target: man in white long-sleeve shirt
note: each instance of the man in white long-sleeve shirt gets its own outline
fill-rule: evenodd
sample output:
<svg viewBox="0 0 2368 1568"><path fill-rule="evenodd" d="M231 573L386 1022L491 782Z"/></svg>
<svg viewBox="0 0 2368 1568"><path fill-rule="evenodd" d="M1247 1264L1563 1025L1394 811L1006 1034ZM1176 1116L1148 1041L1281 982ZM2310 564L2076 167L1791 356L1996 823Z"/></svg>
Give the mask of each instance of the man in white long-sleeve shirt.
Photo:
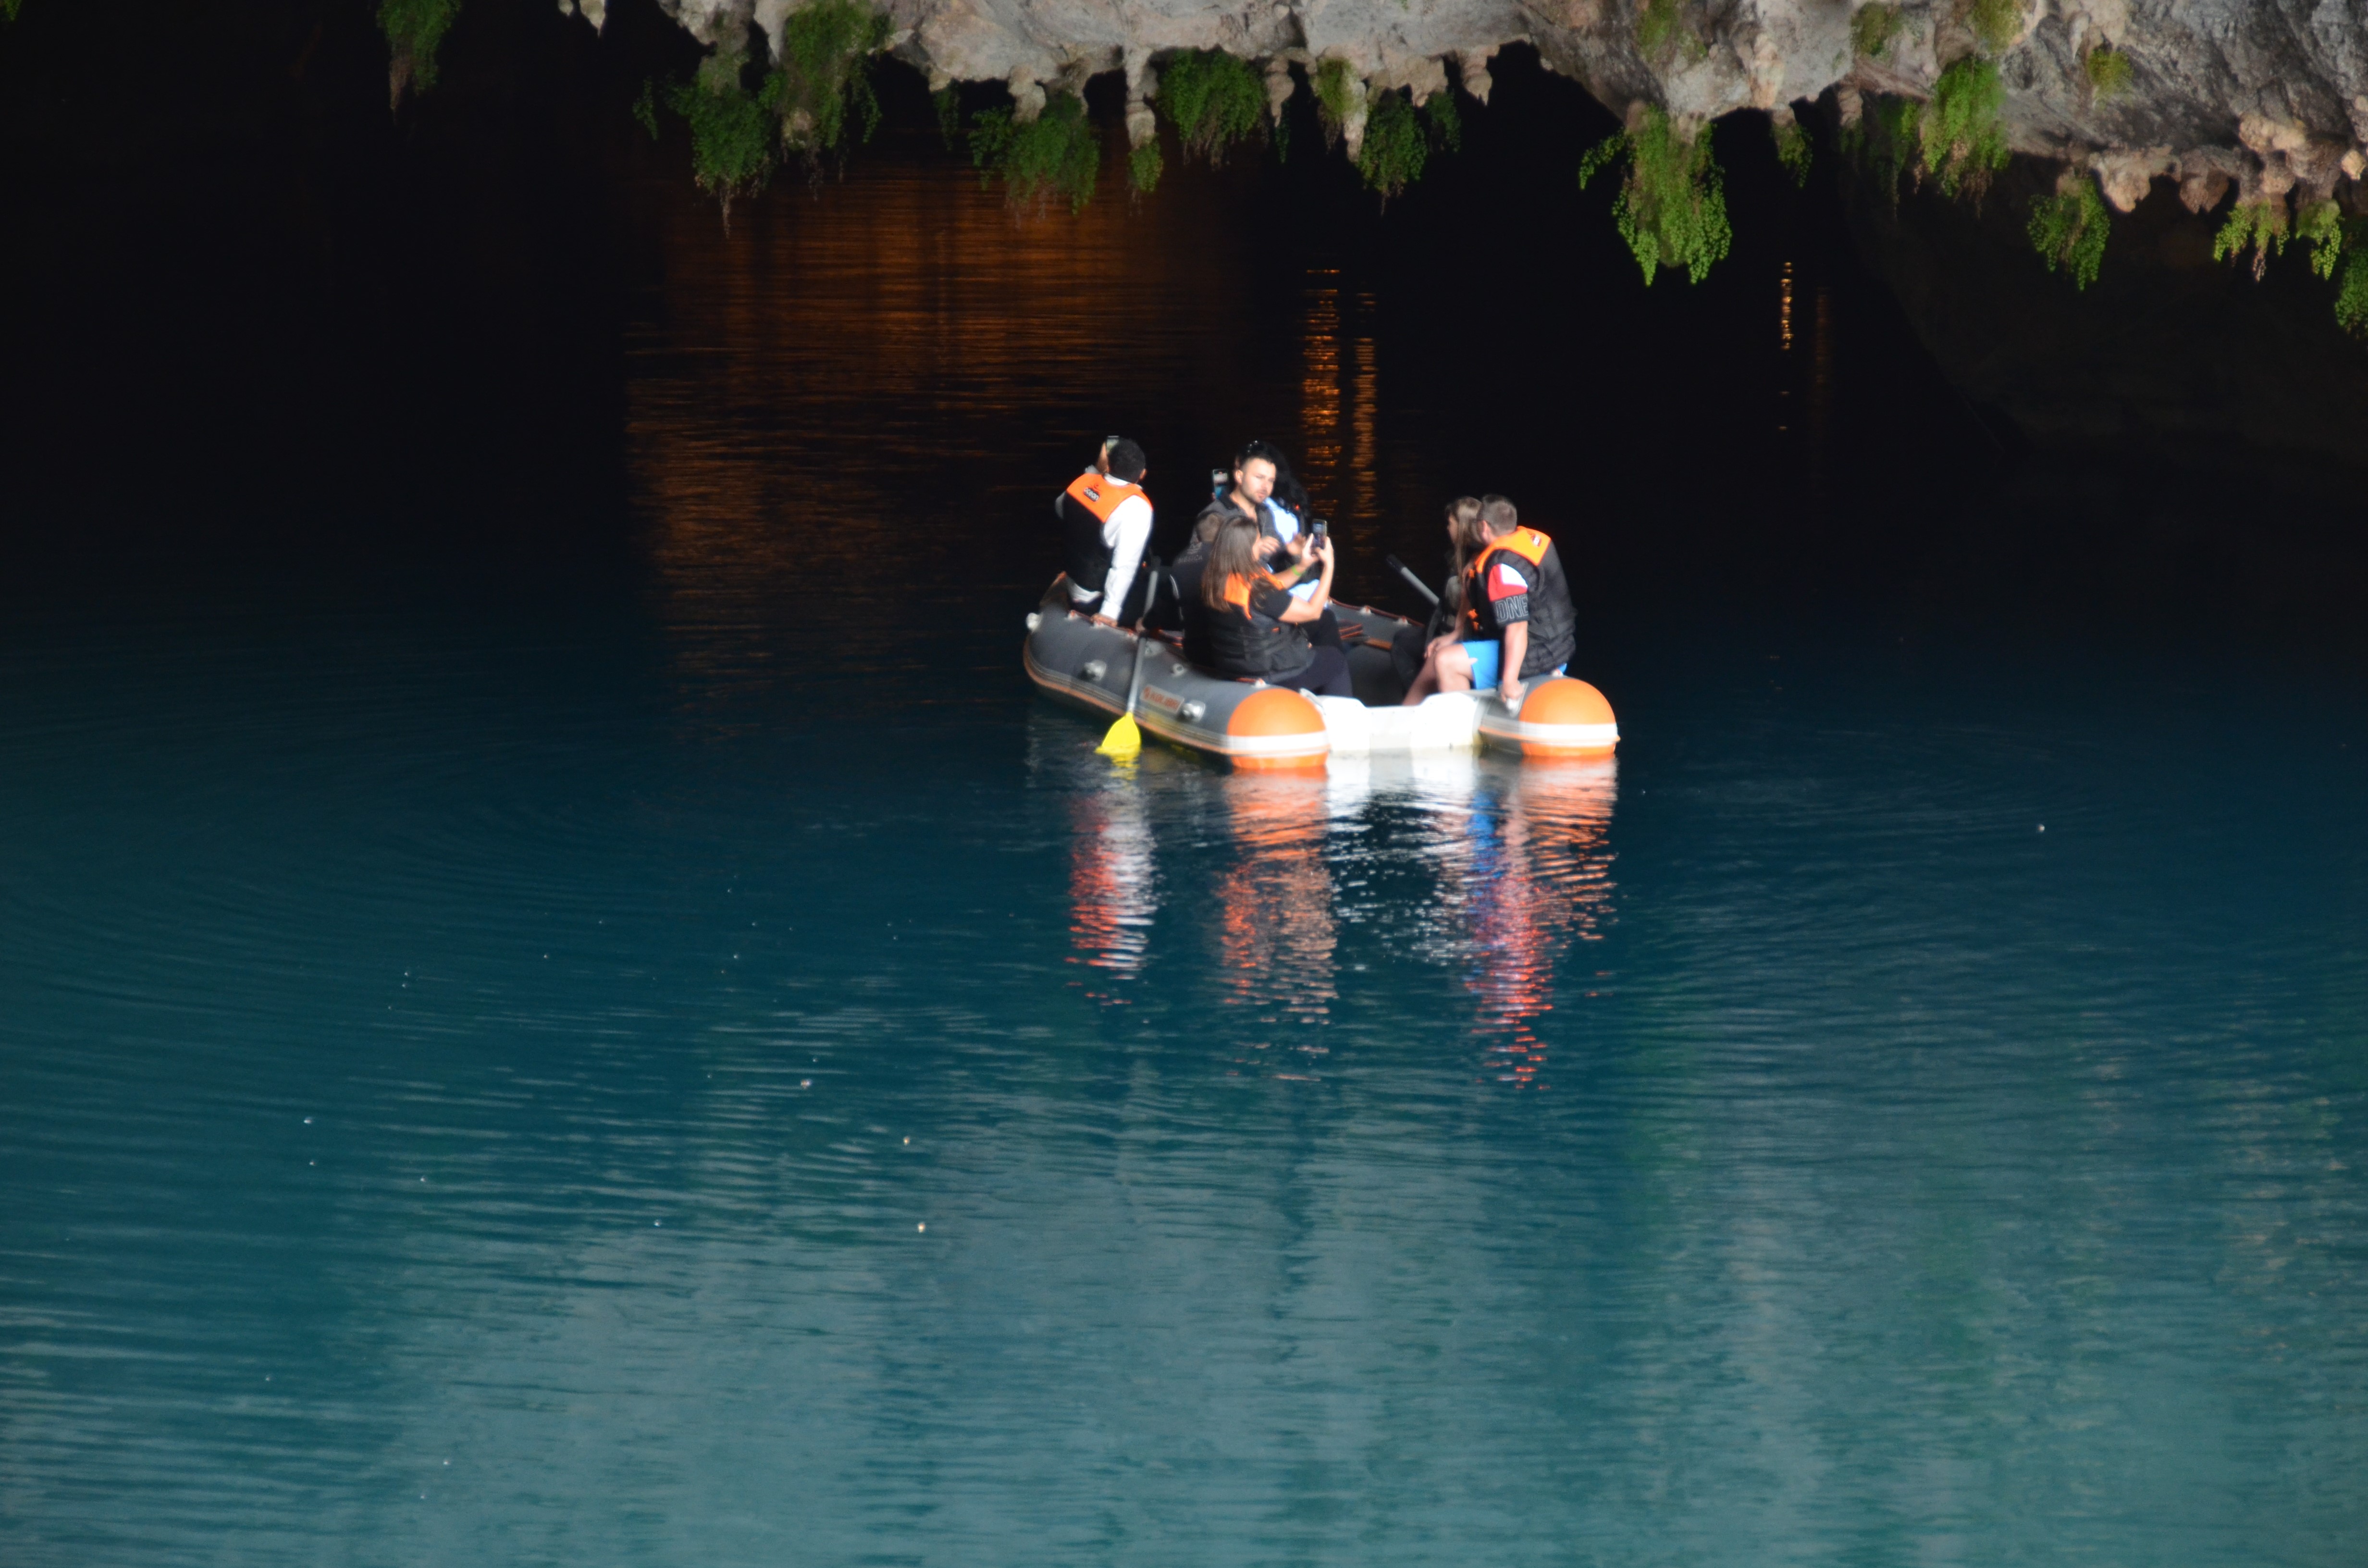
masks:
<svg viewBox="0 0 2368 1568"><path fill-rule="evenodd" d="M1155 509L1140 484L1147 470L1144 451L1134 441L1121 437L1106 443L1102 463L1083 472L1054 502L1064 529L1065 567L1072 608L1106 623L1128 622L1140 613L1142 597L1136 587L1137 570L1152 533Z"/></svg>

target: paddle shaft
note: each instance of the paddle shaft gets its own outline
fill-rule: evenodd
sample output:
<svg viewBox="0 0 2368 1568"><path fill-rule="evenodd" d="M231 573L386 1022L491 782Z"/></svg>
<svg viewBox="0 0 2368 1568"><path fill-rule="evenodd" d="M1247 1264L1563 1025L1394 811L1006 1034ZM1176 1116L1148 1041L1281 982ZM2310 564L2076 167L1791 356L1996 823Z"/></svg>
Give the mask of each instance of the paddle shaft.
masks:
<svg viewBox="0 0 2368 1568"><path fill-rule="evenodd" d="M1144 648L1148 640L1143 630L1158 590L1159 562L1155 555L1146 560L1145 565L1151 579L1144 608L1133 629L1135 640L1134 656L1130 678L1125 715L1131 717L1134 714L1141 688L1141 669Z"/></svg>
<svg viewBox="0 0 2368 1568"><path fill-rule="evenodd" d="M1387 555L1384 562L1401 576L1435 608L1440 604L1440 596L1431 589L1395 555Z"/></svg>

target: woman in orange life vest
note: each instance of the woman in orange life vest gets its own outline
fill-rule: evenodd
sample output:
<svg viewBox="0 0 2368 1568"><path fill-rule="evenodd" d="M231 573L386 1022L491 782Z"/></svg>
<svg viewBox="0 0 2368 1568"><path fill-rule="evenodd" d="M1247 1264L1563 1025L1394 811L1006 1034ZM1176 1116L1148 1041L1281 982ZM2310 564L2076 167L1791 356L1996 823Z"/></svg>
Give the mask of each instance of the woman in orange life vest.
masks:
<svg viewBox="0 0 2368 1568"><path fill-rule="evenodd" d="M1474 520L1462 522L1458 506L1450 506L1449 535L1456 547L1462 598L1455 635L1435 640L1404 701L1417 705L1435 691L1457 692L1494 686L1508 709L1518 712L1527 680L1561 670L1575 651L1575 612L1554 540L1539 530L1520 527L1516 507L1503 496L1484 497Z"/></svg>
<svg viewBox="0 0 2368 1568"><path fill-rule="evenodd" d="M1316 592L1304 600L1293 599L1284 582L1264 569L1258 551L1258 528L1249 517L1225 520L1212 542L1201 582L1208 644L1213 666L1222 675L1306 689L1326 696L1354 696L1346 658L1339 649L1313 645L1307 628L1326 612L1334 572L1334 554L1328 540L1314 543L1308 551L1321 566Z"/></svg>

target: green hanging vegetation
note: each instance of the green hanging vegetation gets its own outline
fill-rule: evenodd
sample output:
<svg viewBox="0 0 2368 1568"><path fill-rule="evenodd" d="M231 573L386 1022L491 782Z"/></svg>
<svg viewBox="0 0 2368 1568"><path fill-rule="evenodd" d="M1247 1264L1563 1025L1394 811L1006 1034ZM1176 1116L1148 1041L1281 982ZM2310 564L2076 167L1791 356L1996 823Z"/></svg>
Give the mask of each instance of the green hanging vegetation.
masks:
<svg viewBox="0 0 2368 1568"><path fill-rule="evenodd" d="M2133 63L2128 54L2110 46L2100 46L2089 51L2083 62L2085 74L2097 101L2107 101L2127 91L2132 84L2134 73Z"/></svg>
<svg viewBox="0 0 2368 1568"><path fill-rule="evenodd" d="M2034 198L2027 231L2032 245L2052 272L2062 271L2072 278L2077 290L2083 290L2097 279L2110 233L2110 214L2093 179L2083 175L2067 189Z"/></svg>
<svg viewBox="0 0 2368 1568"><path fill-rule="evenodd" d="M1132 188L1137 193L1147 195L1154 191L1164 171L1164 158L1156 138L1130 150L1129 178Z"/></svg>
<svg viewBox="0 0 2368 1568"><path fill-rule="evenodd" d="M1225 152L1234 144L1255 138L1264 119L1266 96L1263 79L1247 61L1221 51L1182 51L1171 56L1160 66L1156 103L1175 128L1184 154L1221 165Z"/></svg>
<svg viewBox="0 0 2368 1568"><path fill-rule="evenodd" d="M1941 75L1918 122L1922 172L1934 176L1943 194L1980 196L1993 175L2008 164L2009 153L2000 119L2007 93L1995 62L1970 55L1952 63Z"/></svg>
<svg viewBox="0 0 2368 1568"><path fill-rule="evenodd" d="M1422 108L1432 141L1451 153L1461 153L1463 138L1461 116L1452 89L1435 93Z"/></svg>
<svg viewBox="0 0 2368 1568"><path fill-rule="evenodd" d="M1461 117L1449 92L1435 93L1419 110L1412 104L1411 89L1394 89L1376 94L1369 100L1367 123L1355 165L1368 186L1381 196L1383 205L1420 177L1435 151L1460 152L1462 138Z"/></svg>
<svg viewBox="0 0 2368 1568"><path fill-rule="evenodd" d="M2266 201L2237 204L2215 237L2213 255L2215 260L2231 259L2249 248L2253 251L2252 271L2257 281L2263 276L2270 256L2282 254L2289 236L2288 213L2283 198Z"/></svg>
<svg viewBox="0 0 2368 1568"><path fill-rule="evenodd" d="M2322 279L2332 279L2346 242L2346 228L2340 205L2330 199L2303 206L2295 215L2293 237L2311 244L2309 264L2314 273Z"/></svg>
<svg viewBox="0 0 2368 1568"><path fill-rule="evenodd" d="M461 0L381 0L378 12L378 23L392 50L391 95L398 102L406 90L430 91L438 80L438 54L441 42L457 17ZM9 13L12 20L16 13L15 0L11 0Z"/></svg>
<svg viewBox="0 0 2368 1568"><path fill-rule="evenodd" d="M842 148L851 115L861 120L861 140L868 142L877 128L882 113L871 79L871 56L885 45L894 29L889 17L860 0L814 0L784 19L779 47L780 64L767 76L761 94L765 107L780 119L784 147L814 159Z"/></svg>
<svg viewBox="0 0 2368 1568"><path fill-rule="evenodd" d="M743 85L746 58L740 49L718 45L701 63L691 81L677 84L668 94L668 105L688 122L691 133L694 176L701 188L720 199L727 228L732 201L762 190L772 174L778 134L772 111Z"/></svg>
<svg viewBox="0 0 2368 1568"><path fill-rule="evenodd" d="M1713 153L1711 128L1706 126L1690 142L1679 136L1664 110L1648 108L1634 131L1619 132L1588 152L1578 172L1582 187L1598 173L1625 156L1629 172L1614 207L1614 221L1650 285L1660 267L1683 268L1696 284L1731 250L1732 236L1724 199L1722 172Z"/></svg>
<svg viewBox="0 0 2368 1568"><path fill-rule="evenodd" d="M1649 60L1667 58L1671 52L1683 52L1689 59L1701 60L1707 52L1705 44L1685 18L1682 0L1643 0L1633 28L1638 50Z"/></svg>
<svg viewBox="0 0 2368 1568"><path fill-rule="evenodd" d="M2344 259L2334 307L2337 321L2343 330L2355 336L2368 336L2368 247L2355 244Z"/></svg>
<svg viewBox="0 0 2368 1568"><path fill-rule="evenodd" d="M1884 97L1867 99L1860 122L1842 131L1841 150L1869 172L1887 199L1896 207L1904 179L1919 178L1922 155L1921 127L1925 106L1912 99Z"/></svg>
<svg viewBox="0 0 2368 1568"><path fill-rule="evenodd" d="M961 98L958 88L951 85L932 94L931 100L943 144L951 150L956 136L960 133L962 118Z"/></svg>
<svg viewBox="0 0 2368 1568"><path fill-rule="evenodd" d="M1019 123L1011 109L997 108L978 114L969 139L973 163L982 172L982 181L999 176L1004 184L1008 203L1016 210L1041 210L1055 196L1066 198L1073 214L1091 200L1099 173L1101 140L1087 118L1083 101L1075 93L1060 92L1052 96L1035 120Z"/></svg>
<svg viewBox="0 0 2368 1568"><path fill-rule="evenodd" d="M0 0L0 14L5 14L5 19L12 23L17 18L22 0Z"/></svg>
<svg viewBox="0 0 2368 1568"><path fill-rule="evenodd" d="M1374 97L1369 103L1368 119L1356 164L1367 185L1380 195L1384 204L1419 177L1429 158L1429 138L1406 90L1388 90Z"/></svg>
<svg viewBox="0 0 2368 1568"><path fill-rule="evenodd" d="M2355 336L2368 336L2368 218L2347 218L2334 199L2321 199L2301 207L2294 215L2291 238L2308 242L2312 249L2307 262L2317 278L2337 282L2334 312L2340 328ZM2256 277L2260 275L2261 260L2259 237L2262 221L2256 217L2248 226L2256 252ZM2238 236L2226 253L2233 256L2248 242ZM2224 240L2235 226L2237 214L2232 212L2229 227L2223 230Z"/></svg>
<svg viewBox="0 0 2368 1568"><path fill-rule="evenodd" d="M1851 17L1850 28L1853 46L1857 54L1871 59L1882 59L1903 25L1900 6L1878 1L1859 9Z"/></svg>
<svg viewBox="0 0 2368 1568"><path fill-rule="evenodd" d="M646 77L632 108L632 116L645 130L654 142L660 138L660 128L657 116L655 81Z"/></svg>
<svg viewBox="0 0 2368 1568"><path fill-rule="evenodd" d="M1797 187L1805 187L1814 161L1814 146L1807 130L1795 119L1778 121L1771 117L1770 125L1776 153L1780 163L1791 175Z"/></svg>
<svg viewBox="0 0 2368 1568"><path fill-rule="evenodd" d="M1985 47L1993 53L2003 52L2020 33L2024 18L2024 0L1972 0L1966 14L1968 25Z"/></svg>
<svg viewBox="0 0 2368 1568"><path fill-rule="evenodd" d="M1347 61L1337 58L1322 61L1313 75L1312 85L1327 148L1337 144L1354 103L1355 78Z"/></svg>

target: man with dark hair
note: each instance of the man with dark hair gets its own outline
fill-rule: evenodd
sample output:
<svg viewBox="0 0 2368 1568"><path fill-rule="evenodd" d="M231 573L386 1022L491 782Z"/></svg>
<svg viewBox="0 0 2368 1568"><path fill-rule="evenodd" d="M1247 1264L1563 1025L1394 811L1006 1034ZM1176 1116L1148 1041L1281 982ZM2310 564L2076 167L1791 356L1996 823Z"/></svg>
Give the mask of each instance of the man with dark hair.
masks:
<svg viewBox="0 0 2368 1568"><path fill-rule="evenodd" d="M1463 573L1456 640L1437 641L1405 699L1411 706L1435 691L1453 692L1494 687L1507 709L1518 714L1528 679L1560 671L1575 652L1576 618L1565 578L1552 539L1537 529L1520 527L1514 505L1500 495L1484 497L1478 520L1481 545Z"/></svg>
<svg viewBox="0 0 2368 1568"><path fill-rule="evenodd" d="M1305 492L1298 485L1279 449L1256 438L1245 444L1235 455L1230 488L1220 493L1201 516L1241 517L1257 523L1259 534L1258 551L1278 585L1302 605L1312 603L1316 591L1315 576L1319 565L1309 529L1303 523ZM1309 632L1316 645L1342 649L1337 616L1326 607L1310 625Z"/></svg>
<svg viewBox="0 0 2368 1568"><path fill-rule="evenodd" d="M1072 608L1110 625L1139 616L1144 596L1137 584L1137 570L1153 530L1154 508L1141 483L1148 467L1141 446L1121 437L1106 440L1100 462L1080 474L1055 501L1055 510L1064 528L1064 562Z"/></svg>

